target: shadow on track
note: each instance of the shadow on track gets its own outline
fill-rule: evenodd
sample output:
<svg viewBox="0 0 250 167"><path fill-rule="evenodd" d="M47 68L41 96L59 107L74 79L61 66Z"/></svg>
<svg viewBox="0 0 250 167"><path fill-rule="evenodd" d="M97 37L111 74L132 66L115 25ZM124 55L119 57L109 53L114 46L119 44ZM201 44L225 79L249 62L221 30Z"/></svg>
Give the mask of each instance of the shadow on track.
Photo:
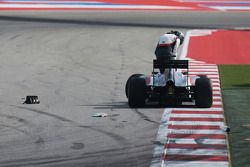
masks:
<svg viewBox="0 0 250 167"><path fill-rule="evenodd" d="M142 107L134 108L129 107L128 102L124 101L122 101L120 102L105 103L99 104L94 104L78 105L80 106L93 107L93 109L101 109L99 110L108 109L154 109L154 108L158 109L175 108L196 108L196 106L194 105L174 105L160 104L156 103L158 102L153 102L149 103Z"/></svg>
<svg viewBox="0 0 250 167"><path fill-rule="evenodd" d="M245 83L247 84L241 84L233 85L234 87L241 88L250 88L250 83Z"/></svg>

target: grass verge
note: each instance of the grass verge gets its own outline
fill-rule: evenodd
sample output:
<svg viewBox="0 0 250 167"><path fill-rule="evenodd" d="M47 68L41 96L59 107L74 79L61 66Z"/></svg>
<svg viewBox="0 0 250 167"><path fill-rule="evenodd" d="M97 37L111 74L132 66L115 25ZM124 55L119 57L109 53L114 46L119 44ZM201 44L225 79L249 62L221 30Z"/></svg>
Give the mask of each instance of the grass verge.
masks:
<svg viewBox="0 0 250 167"><path fill-rule="evenodd" d="M250 101L250 65L220 65L219 67L223 98L224 106L227 123L231 128L231 132L229 134L229 139L230 149L231 153L232 167L249 167L250 161Z"/></svg>
<svg viewBox="0 0 250 167"><path fill-rule="evenodd" d="M220 77L222 84L222 89L229 89L246 88L250 88L250 65L220 65L219 68L220 73Z"/></svg>

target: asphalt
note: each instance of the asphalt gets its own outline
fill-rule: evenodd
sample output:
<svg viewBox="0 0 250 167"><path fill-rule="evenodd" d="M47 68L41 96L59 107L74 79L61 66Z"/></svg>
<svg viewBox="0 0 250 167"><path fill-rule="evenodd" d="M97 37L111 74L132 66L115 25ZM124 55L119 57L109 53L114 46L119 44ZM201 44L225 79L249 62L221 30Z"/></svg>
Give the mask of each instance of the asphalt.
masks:
<svg viewBox="0 0 250 167"><path fill-rule="evenodd" d="M1 60L0 67L0 150L0 167L26 166L51 167L57 166L64 167L76 166L93 167L105 166L112 167L142 167L149 166L152 159L154 145L161 116L163 112L163 108L150 107L137 109L132 109L128 107L124 89L127 78L134 73L140 73L151 74L153 54L159 36L169 30L176 29L185 32L190 29L223 28L231 29L236 27L241 28L250 27L250 20L249 13L227 13L165 12L100 12L96 11L82 12L77 11L37 12L22 12L0 12L0 56ZM22 104L26 95L38 95L41 104ZM94 113L107 113L109 117L92 117Z"/></svg>

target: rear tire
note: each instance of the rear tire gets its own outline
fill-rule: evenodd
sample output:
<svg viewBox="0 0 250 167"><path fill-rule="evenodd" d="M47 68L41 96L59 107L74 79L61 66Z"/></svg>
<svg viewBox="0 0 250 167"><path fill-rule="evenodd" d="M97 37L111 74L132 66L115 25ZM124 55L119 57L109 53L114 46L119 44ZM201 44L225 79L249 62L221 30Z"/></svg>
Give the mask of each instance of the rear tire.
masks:
<svg viewBox="0 0 250 167"><path fill-rule="evenodd" d="M130 107L143 107L145 105L146 95L146 83L144 78L140 77L135 77L130 80L128 90L128 102Z"/></svg>
<svg viewBox="0 0 250 167"><path fill-rule="evenodd" d="M132 78L136 78L144 75L142 74L134 74L130 76L127 81L125 87L125 92L127 99L128 97L128 92L129 84Z"/></svg>
<svg viewBox="0 0 250 167"><path fill-rule="evenodd" d="M195 103L197 107L202 108L210 108L212 105L213 98L212 97L212 91L211 80L208 78L203 76L197 79L196 78L195 85Z"/></svg>

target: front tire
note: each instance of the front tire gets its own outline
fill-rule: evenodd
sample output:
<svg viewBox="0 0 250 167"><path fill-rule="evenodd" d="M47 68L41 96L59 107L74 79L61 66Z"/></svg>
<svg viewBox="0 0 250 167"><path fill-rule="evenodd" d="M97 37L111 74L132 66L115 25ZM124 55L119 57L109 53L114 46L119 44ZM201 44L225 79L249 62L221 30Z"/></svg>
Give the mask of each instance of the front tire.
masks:
<svg viewBox="0 0 250 167"><path fill-rule="evenodd" d="M201 77L197 79L196 78L195 85L195 103L197 107L202 108L210 108L212 105L213 98L212 97L212 91L211 80L209 78L205 77Z"/></svg>
<svg viewBox="0 0 250 167"><path fill-rule="evenodd" d="M141 77L135 77L130 80L128 90L128 102L130 107L143 107L145 105L146 95L146 83L145 78Z"/></svg>

